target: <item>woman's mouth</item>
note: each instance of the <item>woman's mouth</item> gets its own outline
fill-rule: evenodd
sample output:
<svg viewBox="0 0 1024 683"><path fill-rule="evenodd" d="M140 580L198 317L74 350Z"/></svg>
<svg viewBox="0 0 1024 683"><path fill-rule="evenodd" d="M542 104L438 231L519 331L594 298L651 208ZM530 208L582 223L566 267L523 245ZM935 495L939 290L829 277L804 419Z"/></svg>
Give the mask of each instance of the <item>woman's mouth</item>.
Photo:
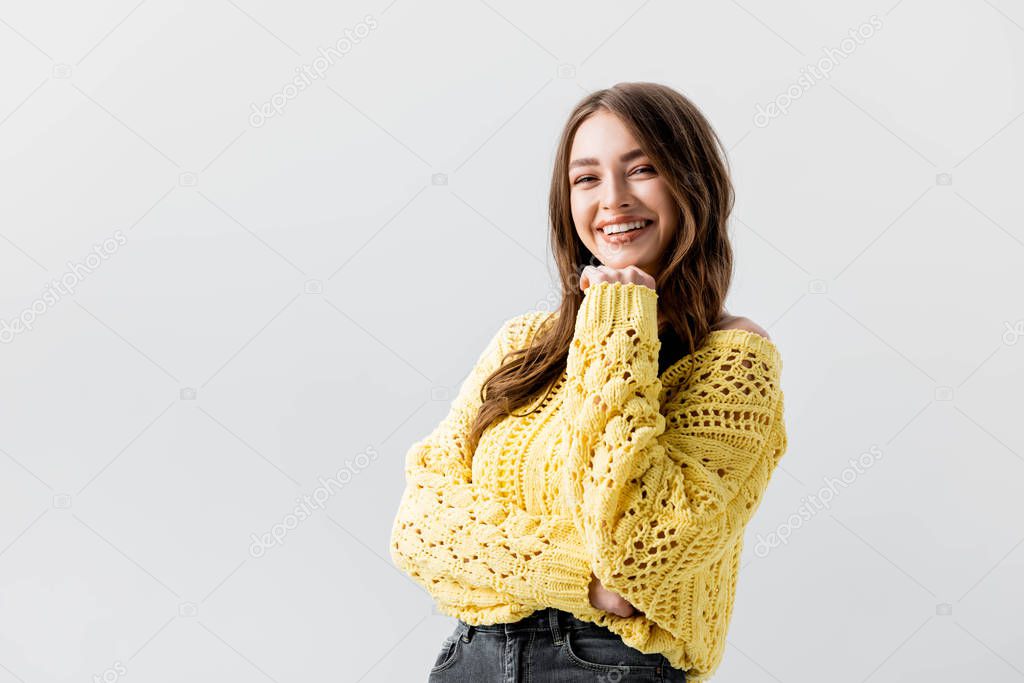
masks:
<svg viewBox="0 0 1024 683"><path fill-rule="evenodd" d="M652 226L654 221L650 220L614 224L606 226L598 231L601 235L601 239L610 244L620 245L629 243L650 232L649 228Z"/></svg>

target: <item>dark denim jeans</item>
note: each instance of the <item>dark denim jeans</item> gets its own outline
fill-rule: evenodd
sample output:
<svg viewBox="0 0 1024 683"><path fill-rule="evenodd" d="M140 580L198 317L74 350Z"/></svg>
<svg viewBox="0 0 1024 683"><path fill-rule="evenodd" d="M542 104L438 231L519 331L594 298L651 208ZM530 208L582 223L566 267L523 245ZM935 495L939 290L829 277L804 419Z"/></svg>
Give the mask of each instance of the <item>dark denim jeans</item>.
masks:
<svg viewBox="0 0 1024 683"><path fill-rule="evenodd" d="M662 654L645 654L625 644L620 637L603 627L577 619L567 612L547 607L517 622L473 627L459 620L453 633L443 642L427 683L550 683L685 682L685 671L671 667Z"/></svg>

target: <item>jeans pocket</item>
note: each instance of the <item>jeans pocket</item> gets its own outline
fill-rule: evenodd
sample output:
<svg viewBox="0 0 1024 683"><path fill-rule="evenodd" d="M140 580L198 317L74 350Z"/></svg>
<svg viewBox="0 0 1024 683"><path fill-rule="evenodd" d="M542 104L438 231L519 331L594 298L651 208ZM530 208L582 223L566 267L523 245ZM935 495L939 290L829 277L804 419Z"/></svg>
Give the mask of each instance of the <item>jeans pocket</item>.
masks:
<svg viewBox="0 0 1024 683"><path fill-rule="evenodd" d="M606 674L610 680L618 680L630 674L661 674L665 665L664 657L659 654L645 654L625 644L620 637L604 629L589 628L585 629L566 631L562 648L566 656L577 666L596 673Z"/></svg>
<svg viewBox="0 0 1024 683"><path fill-rule="evenodd" d="M459 633L456 632L446 638L443 642L430 673L434 673L442 671L448 668L454 664L458 657L462 640Z"/></svg>

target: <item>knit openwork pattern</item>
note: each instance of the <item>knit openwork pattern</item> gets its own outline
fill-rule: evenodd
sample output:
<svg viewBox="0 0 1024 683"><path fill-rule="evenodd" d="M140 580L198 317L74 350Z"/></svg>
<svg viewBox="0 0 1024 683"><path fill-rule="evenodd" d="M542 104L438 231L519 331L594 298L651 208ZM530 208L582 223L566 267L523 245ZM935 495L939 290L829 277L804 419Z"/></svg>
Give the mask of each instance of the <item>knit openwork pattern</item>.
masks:
<svg viewBox="0 0 1024 683"><path fill-rule="evenodd" d="M658 373L657 292L643 285L601 282L585 290L563 377L531 404L489 426L473 453L468 448L468 433L480 403L479 387L509 351L526 346L552 313L530 312L506 321L473 366L441 424L408 450L405 461L406 485L392 529L390 550L393 561L431 595L441 612L476 625L515 621L549 605L610 629L641 652L661 652L692 681L708 681L721 662L736 590L744 528L758 507L787 444L779 351L769 339L742 329L712 330L697 350ZM641 614L623 619L589 605L588 588L592 575L634 605Z"/></svg>

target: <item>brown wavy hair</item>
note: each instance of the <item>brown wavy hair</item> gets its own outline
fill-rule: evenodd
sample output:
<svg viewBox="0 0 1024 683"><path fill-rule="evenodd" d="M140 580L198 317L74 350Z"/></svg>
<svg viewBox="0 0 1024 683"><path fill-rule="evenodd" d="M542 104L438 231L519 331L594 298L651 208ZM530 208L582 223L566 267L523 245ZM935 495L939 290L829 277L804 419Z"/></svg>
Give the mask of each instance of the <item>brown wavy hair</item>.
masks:
<svg viewBox="0 0 1024 683"><path fill-rule="evenodd" d="M576 105L565 124L557 149L549 195L551 244L561 283L562 297L559 308L524 347L505 354L501 366L487 377L480 390L481 405L470 432L470 452L474 451L481 435L491 423L529 403L546 388L544 397L529 413L541 408L563 375L583 294L578 282L584 266L600 264L579 238L571 215L568 159L575 133L584 120L602 108L616 115L629 129L669 187L679 209L677 236L662 254L656 285L660 310L684 346L684 354L693 352L719 319L732 277L733 253L727 232L727 220L733 208L734 193L724 146L700 110L686 96L663 84L644 82L624 82L589 94Z"/></svg>

